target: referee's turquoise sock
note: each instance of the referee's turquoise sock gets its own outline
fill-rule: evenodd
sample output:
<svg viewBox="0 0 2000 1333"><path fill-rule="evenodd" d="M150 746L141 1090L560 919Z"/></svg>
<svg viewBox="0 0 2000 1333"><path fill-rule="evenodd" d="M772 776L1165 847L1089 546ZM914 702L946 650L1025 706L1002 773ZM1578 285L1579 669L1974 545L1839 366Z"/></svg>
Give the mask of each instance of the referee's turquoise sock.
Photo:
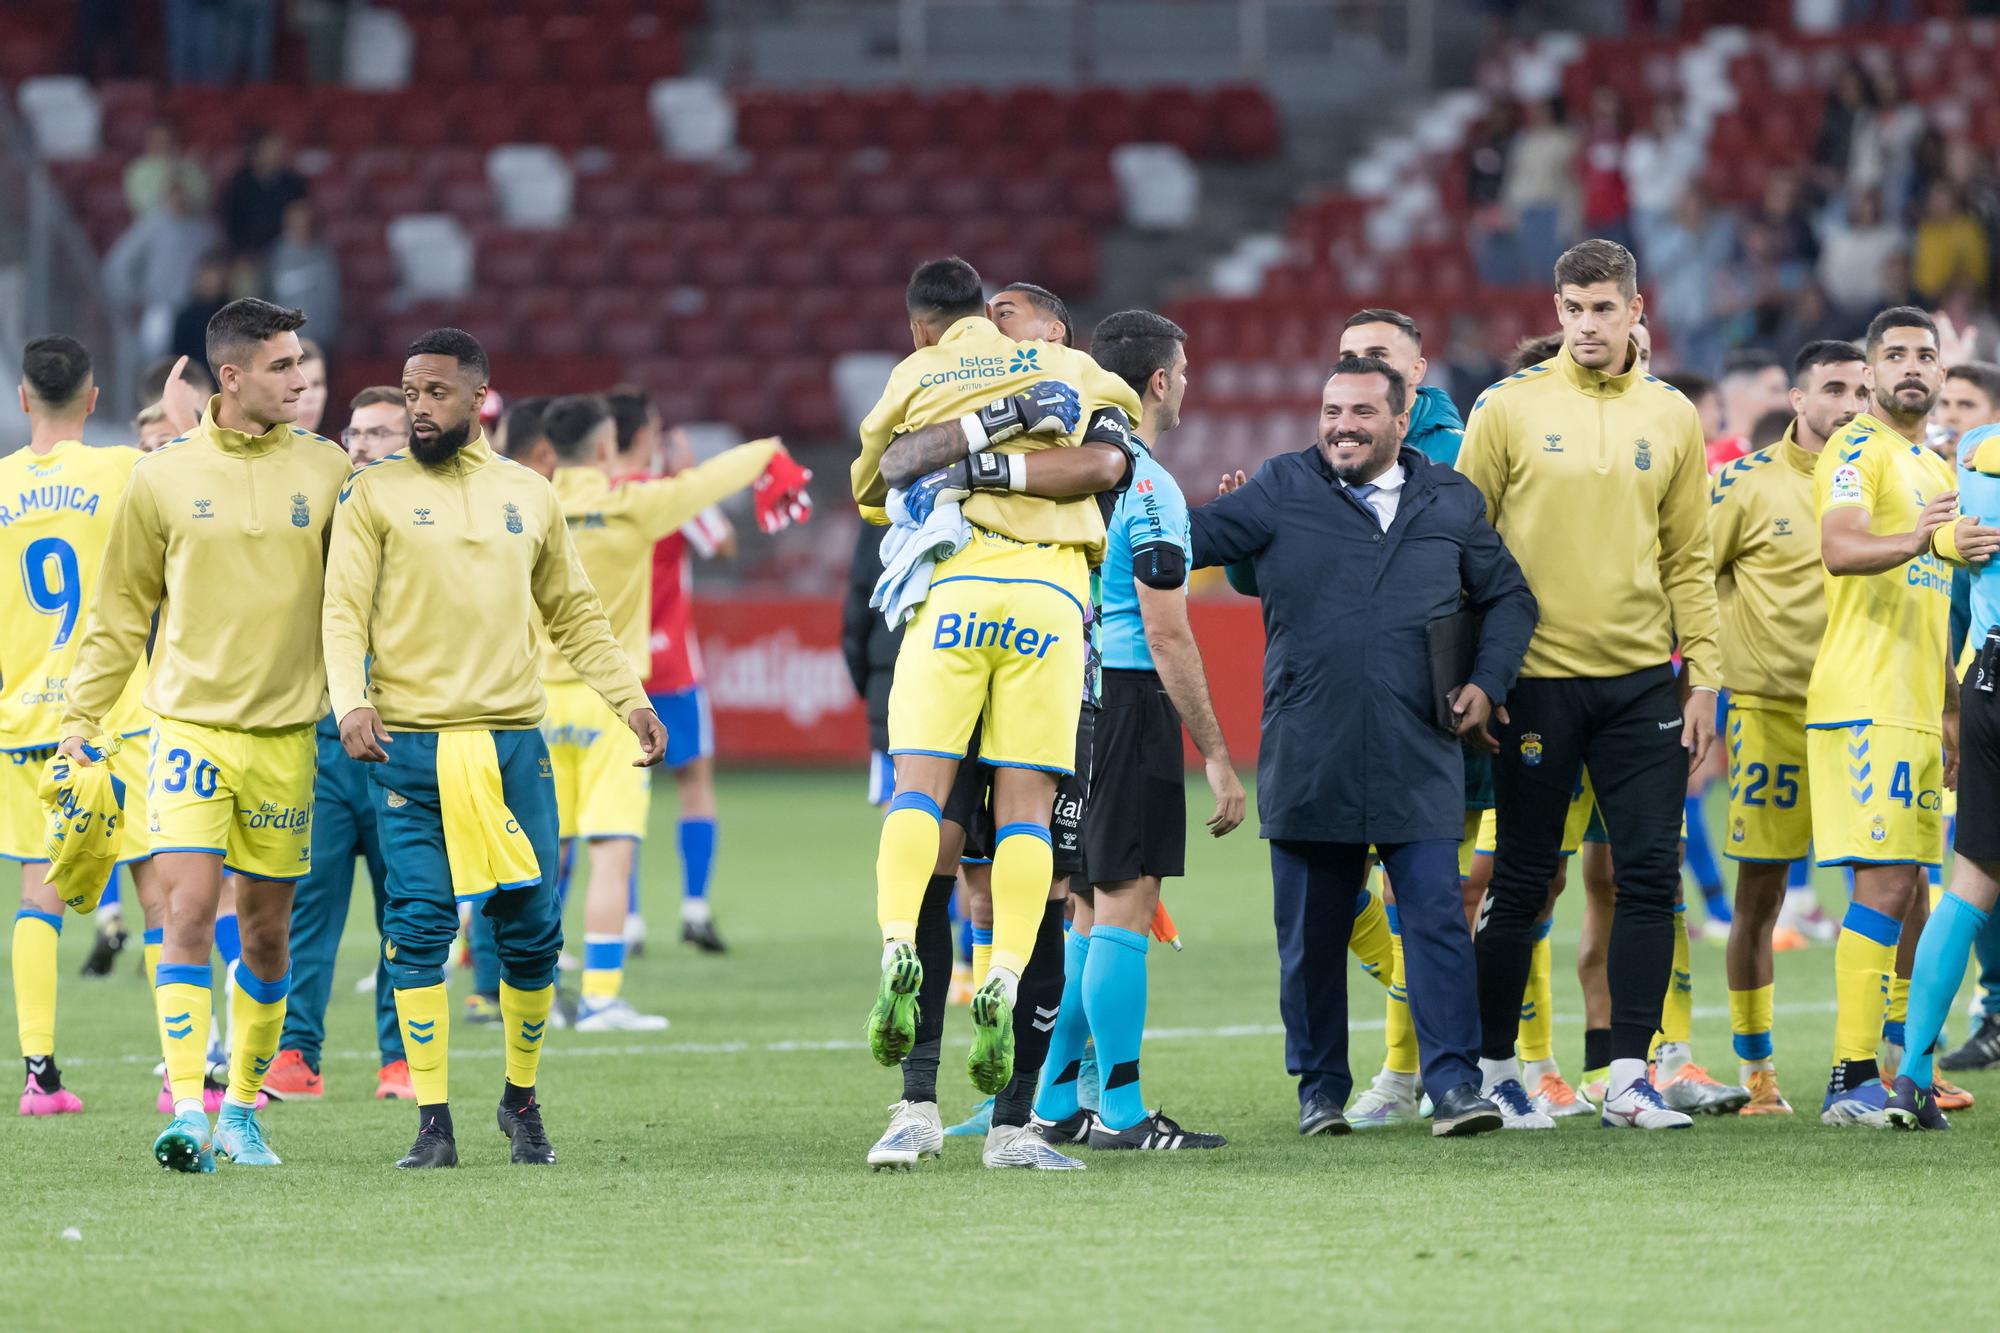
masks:
<svg viewBox="0 0 2000 1333"><path fill-rule="evenodd" d="M1949 890L1945 892L1921 933L1914 960L1905 1028L1908 1044L1902 1069L1919 1087L1928 1088L1934 1079L1932 1052L1964 976L1973 943L1989 916Z"/></svg>
<svg viewBox="0 0 2000 1333"><path fill-rule="evenodd" d="M1090 1032L1083 995L1083 985L1091 937L1066 926L1064 933L1064 985L1035 1104L1034 1113L1046 1121L1060 1121L1079 1111L1078 1084L1082 1059Z"/></svg>
<svg viewBox="0 0 2000 1333"><path fill-rule="evenodd" d="M1147 1114L1140 1083L1140 1054L1146 1018L1148 940L1144 934L1100 924L1094 927L1083 977L1082 992L1091 1035L1095 1038L1103 1085L1098 1116L1106 1128L1117 1132L1139 1123Z"/></svg>

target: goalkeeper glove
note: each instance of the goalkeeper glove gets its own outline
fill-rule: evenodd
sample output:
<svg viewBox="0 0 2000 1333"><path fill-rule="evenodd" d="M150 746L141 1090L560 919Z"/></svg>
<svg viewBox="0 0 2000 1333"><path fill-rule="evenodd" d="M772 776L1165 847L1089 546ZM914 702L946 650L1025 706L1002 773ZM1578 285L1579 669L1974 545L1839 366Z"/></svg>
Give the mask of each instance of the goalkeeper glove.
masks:
<svg viewBox="0 0 2000 1333"><path fill-rule="evenodd" d="M1074 431L1081 417L1081 403L1076 389L1064 382L1049 380L1032 384L1018 394L999 399L959 419L967 439L969 452L975 454L1021 434L1044 435L1066 435Z"/></svg>
<svg viewBox="0 0 2000 1333"><path fill-rule="evenodd" d="M961 502L977 491L1018 492L1025 487L1025 457L1011 454L977 453L926 475L910 485L904 493L904 503L912 518L920 525L927 522L939 502Z"/></svg>

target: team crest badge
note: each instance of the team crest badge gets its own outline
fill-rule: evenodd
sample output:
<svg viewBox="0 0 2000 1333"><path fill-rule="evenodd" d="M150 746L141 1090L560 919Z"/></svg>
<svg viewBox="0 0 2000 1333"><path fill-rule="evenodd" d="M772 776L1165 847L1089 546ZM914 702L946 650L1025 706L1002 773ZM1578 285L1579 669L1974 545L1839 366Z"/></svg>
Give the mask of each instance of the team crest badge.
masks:
<svg viewBox="0 0 2000 1333"><path fill-rule="evenodd" d="M386 806L391 809L399 809L405 807L408 803L408 799L399 793L390 790L386 795L385 802Z"/></svg>
<svg viewBox="0 0 2000 1333"><path fill-rule="evenodd" d="M511 533L516 534L522 533L524 529L520 510L514 503L506 503L503 507L506 530Z"/></svg>
<svg viewBox="0 0 2000 1333"><path fill-rule="evenodd" d="M310 513L308 499L303 493L295 493L291 498L291 521L294 526L302 528L309 526L310 520Z"/></svg>
<svg viewBox="0 0 2000 1333"><path fill-rule="evenodd" d="M1745 821L1742 817L1738 817L1733 824L1731 836L1733 842L1740 844L1745 841L1746 833L1746 826Z"/></svg>
<svg viewBox="0 0 2000 1333"><path fill-rule="evenodd" d="M1635 467L1641 471L1649 471L1652 465L1651 448L1650 442L1643 438L1635 440Z"/></svg>
<svg viewBox="0 0 2000 1333"><path fill-rule="evenodd" d="M1886 837L1886 826L1882 815L1876 815L1871 821L1869 834L1871 841L1878 843L1885 841Z"/></svg>
<svg viewBox="0 0 2000 1333"><path fill-rule="evenodd" d="M1543 754L1542 740L1538 733L1529 732L1523 735L1520 744L1520 754L1523 764L1527 766L1536 766L1541 762Z"/></svg>

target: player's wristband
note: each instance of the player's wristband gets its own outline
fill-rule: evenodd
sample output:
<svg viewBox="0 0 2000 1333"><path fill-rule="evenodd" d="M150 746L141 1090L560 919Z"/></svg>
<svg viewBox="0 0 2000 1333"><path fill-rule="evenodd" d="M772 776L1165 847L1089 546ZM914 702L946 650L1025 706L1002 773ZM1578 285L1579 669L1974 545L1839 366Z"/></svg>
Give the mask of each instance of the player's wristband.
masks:
<svg viewBox="0 0 2000 1333"><path fill-rule="evenodd" d="M1959 551L1956 539L1957 520L1953 520L1933 530L1929 542L1932 553L1951 563L1961 565L1967 563Z"/></svg>
<svg viewBox="0 0 2000 1333"><path fill-rule="evenodd" d="M1719 693L1718 687L1703 685L1691 685L1689 691L1704 691L1713 695Z"/></svg>
<svg viewBox="0 0 2000 1333"><path fill-rule="evenodd" d="M969 455L967 461L968 473L972 489L980 491L1022 492L1026 486L1025 456L1017 454L1001 454L982 452Z"/></svg>
<svg viewBox="0 0 2000 1333"><path fill-rule="evenodd" d="M965 435L969 454L976 455L990 447L990 441L984 424L978 412L966 414L959 418L959 423Z"/></svg>

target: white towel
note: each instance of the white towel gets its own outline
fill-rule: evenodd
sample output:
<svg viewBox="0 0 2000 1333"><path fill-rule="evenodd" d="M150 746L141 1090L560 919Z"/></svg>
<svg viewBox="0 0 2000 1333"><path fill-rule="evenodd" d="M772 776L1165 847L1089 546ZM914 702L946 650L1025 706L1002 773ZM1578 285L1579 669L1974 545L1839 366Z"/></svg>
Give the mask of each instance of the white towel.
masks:
<svg viewBox="0 0 2000 1333"><path fill-rule="evenodd" d="M927 521L919 526L907 509L903 491L897 488L888 493L887 509L892 522L880 546L884 569L873 590L869 606L882 612L891 628L902 626L925 600L935 565L958 553L970 542L971 532L957 501L941 500L934 506Z"/></svg>

